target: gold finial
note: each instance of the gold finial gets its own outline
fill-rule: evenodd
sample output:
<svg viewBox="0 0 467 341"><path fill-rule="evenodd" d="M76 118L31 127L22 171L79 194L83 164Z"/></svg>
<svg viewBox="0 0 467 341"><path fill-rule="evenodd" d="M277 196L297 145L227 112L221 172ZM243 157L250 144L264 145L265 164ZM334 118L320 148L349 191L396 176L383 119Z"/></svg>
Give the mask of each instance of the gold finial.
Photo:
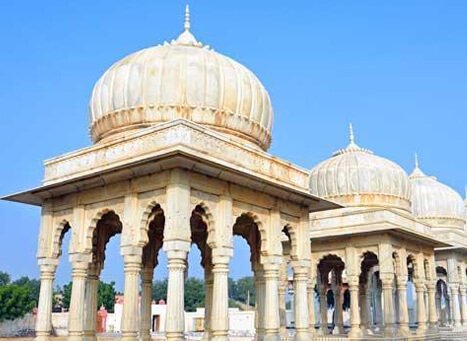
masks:
<svg viewBox="0 0 467 341"><path fill-rule="evenodd" d="M416 153L414 153L415 167L415 168L419 168L419 163L418 154Z"/></svg>
<svg viewBox="0 0 467 341"><path fill-rule="evenodd" d="M355 142L355 138L354 134L353 127L352 123L349 123L349 138L350 144L354 144Z"/></svg>
<svg viewBox="0 0 467 341"><path fill-rule="evenodd" d="M185 12L184 29L185 31L189 31L191 27L190 18L190 14L189 5L187 4L185 8Z"/></svg>

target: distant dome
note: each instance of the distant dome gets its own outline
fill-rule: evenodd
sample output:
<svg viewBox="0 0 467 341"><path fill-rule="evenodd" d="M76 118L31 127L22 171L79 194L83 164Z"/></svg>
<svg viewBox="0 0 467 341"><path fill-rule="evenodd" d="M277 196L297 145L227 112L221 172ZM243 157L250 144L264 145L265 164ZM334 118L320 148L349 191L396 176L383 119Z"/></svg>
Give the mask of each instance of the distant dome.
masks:
<svg viewBox="0 0 467 341"><path fill-rule="evenodd" d="M440 182L434 177L425 175L419 167L417 160L415 168L409 177L410 178L412 198L412 212L415 217L426 222L435 227L449 227L463 229L465 222L465 212L464 203L460 195L450 187Z"/></svg>
<svg viewBox="0 0 467 341"><path fill-rule="evenodd" d="M331 158L322 162L311 170L310 179L310 190L313 194L336 202L344 206L377 207L390 207L410 211L410 187L407 174L399 165L387 159L375 155L370 151L360 147L355 143L352 127L350 125L350 143L346 148L335 152Z"/></svg>
<svg viewBox="0 0 467 341"><path fill-rule="evenodd" d="M94 142L117 136L134 129L150 126L180 118L184 118L209 127L242 142L267 150L270 144L273 114L270 98L264 87L255 75L245 67L231 59L216 52L198 42L190 31L189 13L187 9L185 20L185 31L173 42L141 50L122 59L105 72L95 85L90 102L90 133Z"/></svg>

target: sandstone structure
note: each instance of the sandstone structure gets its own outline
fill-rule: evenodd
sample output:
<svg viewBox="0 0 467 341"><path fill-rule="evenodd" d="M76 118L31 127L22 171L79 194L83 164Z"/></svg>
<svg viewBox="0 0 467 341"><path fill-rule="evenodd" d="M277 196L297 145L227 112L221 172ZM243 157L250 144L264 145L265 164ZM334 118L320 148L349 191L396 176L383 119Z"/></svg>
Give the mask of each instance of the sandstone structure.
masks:
<svg viewBox="0 0 467 341"><path fill-rule="evenodd" d="M280 340L285 334L285 295L288 266L293 274L295 340L307 341L314 338L396 339L407 338L423 340L447 331L460 334L467 325L466 276L467 247L464 203L457 193L421 171L418 165L410 176L398 165L358 146L351 129L349 145L309 171L266 153L271 141L273 112L269 95L257 77L245 67L199 42L191 32L189 13L187 9L183 32L173 41L139 51L115 63L95 84L90 103L90 131L94 145L46 161L44 181L40 187L5 197L9 200L42 206L42 214L37 256L41 275L41 289L36 331L38 341L50 339L53 283L65 233L72 233L69 249L73 286L67 333L71 341L96 340L97 285L105 260L105 247L110 238L120 233L125 277L121 334L124 341L149 340L152 280L159 253L165 252L168 258L168 292L165 328L167 340L184 340L184 275L190 246L195 243L201 251L205 277L206 303L204 333L206 340L228 340L228 283L229 263L233 253L232 239L235 234L244 238L249 244L257 294L255 329L257 340ZM349 301L350 323L345 326L343 318L343 301ZM329 322L327 297L334 296L334 318ZM416 303L416 314L409 314L409 299Z"/></svg>

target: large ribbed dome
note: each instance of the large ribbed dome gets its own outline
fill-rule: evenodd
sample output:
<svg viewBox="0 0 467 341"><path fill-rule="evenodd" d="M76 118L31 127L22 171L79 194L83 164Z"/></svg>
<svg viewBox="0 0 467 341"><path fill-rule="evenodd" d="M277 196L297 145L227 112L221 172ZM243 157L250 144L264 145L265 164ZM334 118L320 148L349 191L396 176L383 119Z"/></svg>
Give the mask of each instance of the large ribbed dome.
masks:
<svg viewBox="0 0 467 341"><path fill-rule="evenodd" d="M96 142L111 136L115 137L133 129L149 126L179 118L184 118L202 124L240 141L265 150L270 146L273 114L269 95L257 77L245 67L231 59L216 52L198 42L190 31L189 14L187 10L184 32L174 41L139 51L124 58L108 69L95 85L90 103L90 130L92 139Z"/></svg>
<svg viewBox="0 0 467 341"><path fill-rule="evenodd" d="M399 165L387 159L374 155L371 151L361 148L355 143L352 128L350 128L350 143L346 148L335 152L331 158L322 162L311 170L310 179L310 191L317 196L334 201L345 206L391 207L410 211L410 187L407 174Z"/></svg>
<svg viewBox="0 0 467 341"><path fill-rule="evenodd" d="M419 219L427 222L435 227L446 227L463 229L465 222L465 210L463 201L460 195L450 187L440 182L434 177L425 175L420 168L417 160L416 166L410 176L412 199L412 211L414 216Z"/></svg>

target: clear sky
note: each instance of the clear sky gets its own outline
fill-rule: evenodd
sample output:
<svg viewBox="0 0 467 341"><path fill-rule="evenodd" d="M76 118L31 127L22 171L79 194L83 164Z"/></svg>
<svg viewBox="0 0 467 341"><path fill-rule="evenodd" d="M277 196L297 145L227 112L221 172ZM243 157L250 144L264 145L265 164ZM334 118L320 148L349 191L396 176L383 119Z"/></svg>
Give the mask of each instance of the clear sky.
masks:
<svg viewBox="0 0 467 341"><path fill-rule="evenodd" d="M256 73L269 91L276 112L271 153L305 167L310 168L347 143L347 124L352 120L358 144L397 162L409 172L413 169L413 152L418 151L422 169L462 193L467 180L467 0L445 0L291 1L190 1L192 16L192 30L199 40L245 65ZM185 1L109 1L33 1L3 1L0 5L0 161L0 194L7 194L39 185L43 174L42 160L89 145L87 106L93 84L112 63L132 52L176 37L182 29ZM40 209L14 203L0 202L0 270L8 271L15 277L27 275L35 278L38 274L35 257ZM103 279L117 279L120 287L123 272L118 250L118 240L112 240ZM246 274L247 255L243 246L237 248L231 275L237 277ZM64 258L58 274L58 284L69 280L69 266ZM195 276L200 272L198 254L192 261ZM162 264L158 271L159 278L165 275Z"/></svg>

